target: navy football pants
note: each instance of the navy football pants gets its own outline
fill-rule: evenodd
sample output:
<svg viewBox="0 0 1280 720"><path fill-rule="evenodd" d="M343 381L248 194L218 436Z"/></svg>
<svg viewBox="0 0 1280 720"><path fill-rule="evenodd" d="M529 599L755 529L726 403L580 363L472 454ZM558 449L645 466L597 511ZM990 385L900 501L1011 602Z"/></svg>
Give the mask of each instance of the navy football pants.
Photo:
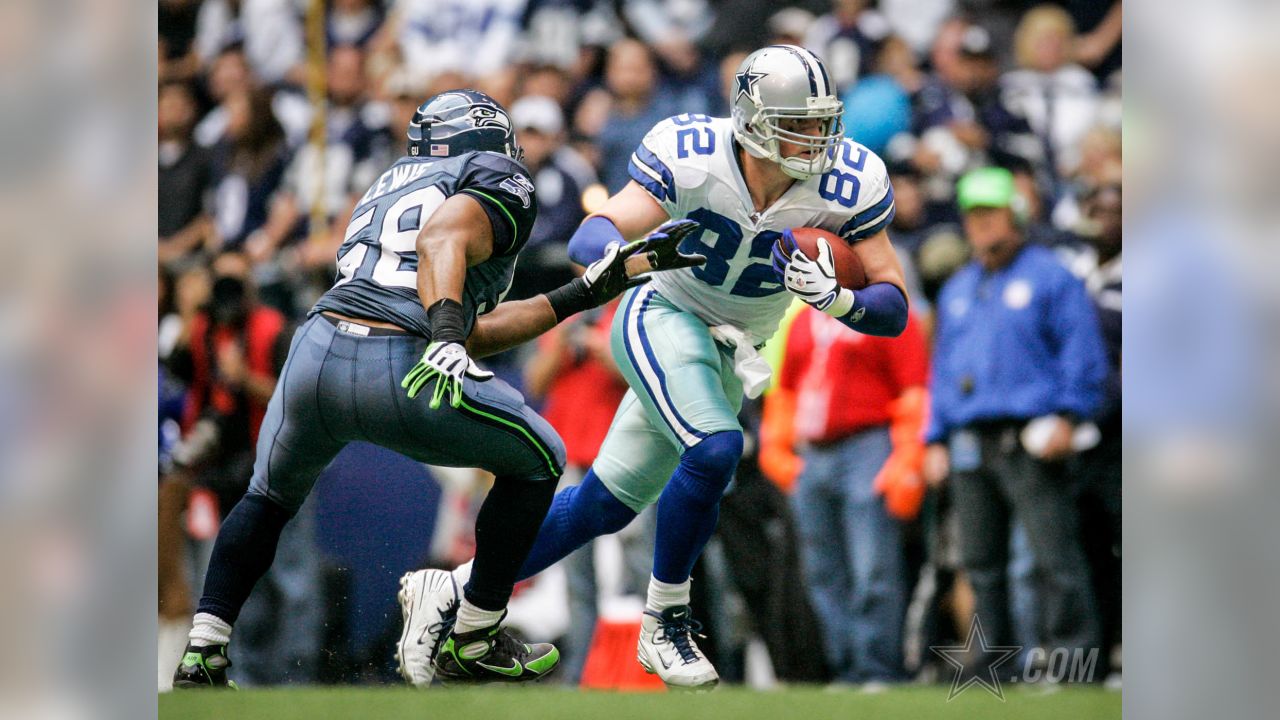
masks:
<svg viewBox="0 0 1280 720"><path fill-rule="evenodd" d="M518 392L497 378L481 382L466 378L461 406L429 409L430 384L416 399L409 399L399 384L423 353L427 341L411 335L363 335L338 328L330 319L316 314L297 331L261 428L254 470L247 495L229 514L215 545L199 609L233 623L254 584L269 568L281 530L309 494L317 477L348 442L368 441L432 465L481 468L495 474L495 483L480 510L476 524L477 554L465 597L480 608L495 610L505 607L517 575L548 508L566 457L563 444L551 426L527 406Z"/></svg>

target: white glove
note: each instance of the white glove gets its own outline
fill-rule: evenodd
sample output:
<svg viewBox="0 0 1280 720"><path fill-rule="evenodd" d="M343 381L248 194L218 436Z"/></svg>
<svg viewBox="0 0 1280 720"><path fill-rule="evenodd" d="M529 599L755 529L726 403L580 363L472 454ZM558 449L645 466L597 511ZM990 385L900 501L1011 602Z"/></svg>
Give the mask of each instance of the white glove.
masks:
<svg viewBox="0 0 1280 720"><path fill-rule="evenodd" d="M409 399L415 398L430 379L438 377L429 407L436 410L443 399L448 393L451 407L458 407L461 401L464 375L483 382L493 377L493 373L479 368L469 357L464 346L455 342L432 342L427 347L423 356L402 380L401 387L407 389Z"/></svg>
<svg viewBox="0 0 1280 720"><path fill-rule="evenodd" d="M824 312L835 317L841 317L847 314L854 305L854 294L852 290L841 287L836 279L831 249L827 239L818 238L819 255L816 261L809 258L798 248L792 250L784 272L784 284L787 290L800 297L803 301Z"/></svg>

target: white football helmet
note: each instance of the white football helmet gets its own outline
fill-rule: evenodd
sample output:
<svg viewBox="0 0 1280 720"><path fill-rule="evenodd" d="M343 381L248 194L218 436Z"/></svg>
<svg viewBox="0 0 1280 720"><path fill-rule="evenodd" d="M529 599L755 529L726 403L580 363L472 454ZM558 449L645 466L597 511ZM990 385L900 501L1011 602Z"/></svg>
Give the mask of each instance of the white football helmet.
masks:
<svg viewBox="0 0 1280 720"><path fill-rule="evenodd" d="M837 96L822 61L812 52L794 45L771 45L753 52L744 59L737 71L732 110L735 138L751 155L778 163L787 175L802 180L827 172L835 164L837 148L843 136L843 104ZM784 120L818 118L821 124L820 134L812 135L786 130L780 126ZM810 151L807 157L800 155L783 158L780 151L780 141L796 144Z"/></svg>

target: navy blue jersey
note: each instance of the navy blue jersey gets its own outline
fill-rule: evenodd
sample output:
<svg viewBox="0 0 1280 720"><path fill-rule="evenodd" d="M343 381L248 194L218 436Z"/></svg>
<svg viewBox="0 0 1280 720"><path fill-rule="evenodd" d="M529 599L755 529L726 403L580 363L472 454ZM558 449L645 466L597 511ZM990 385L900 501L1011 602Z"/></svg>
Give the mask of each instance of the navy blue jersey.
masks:
<svg viewBox="0 0 1280 720"><path fill-rule="evenodd" d="M491 220L495 249L487 260L466 270L462 301L469 333L477 315L493 310L510 286L518 252L528 239L537 211L534 189L523 166L500 153L474 152L451 158L403 157L378 178L357 204L338 254L336 284L319 299L310 314L326 310L353 317L386 321L424 337L430 337L428 318L417 292L418 257L415 250L417 235L430 216L448 197L464 192L477 199Z"/></svg>

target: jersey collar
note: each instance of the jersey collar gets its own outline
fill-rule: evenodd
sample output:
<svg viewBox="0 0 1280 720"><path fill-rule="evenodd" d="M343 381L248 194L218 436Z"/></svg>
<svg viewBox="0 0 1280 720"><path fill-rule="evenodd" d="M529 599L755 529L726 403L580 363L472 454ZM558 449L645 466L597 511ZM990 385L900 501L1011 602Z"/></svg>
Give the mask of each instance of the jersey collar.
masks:
<svg viewBox="0 0 1280 720"><path fill-rule="evenodd" d="M772 204L757 212L742 171L738 154L741 147L730 130L728 139L728 143L732 153L730 159L731 173L740 199L747 215L754 225L760 225L764 217L771 213L775 213L784 208L792 196L800 190L797 189L807 184L807 180L794 180L784 193L775 200Z"/></svg>

